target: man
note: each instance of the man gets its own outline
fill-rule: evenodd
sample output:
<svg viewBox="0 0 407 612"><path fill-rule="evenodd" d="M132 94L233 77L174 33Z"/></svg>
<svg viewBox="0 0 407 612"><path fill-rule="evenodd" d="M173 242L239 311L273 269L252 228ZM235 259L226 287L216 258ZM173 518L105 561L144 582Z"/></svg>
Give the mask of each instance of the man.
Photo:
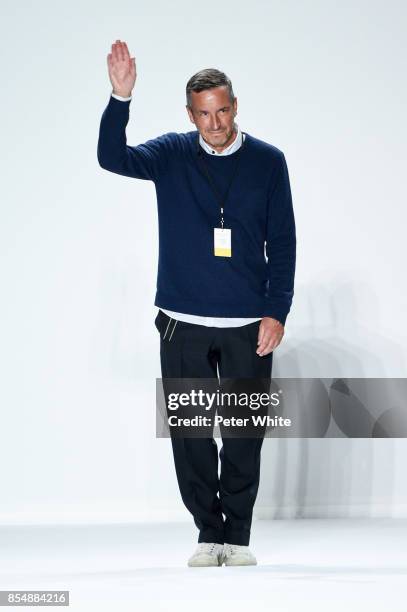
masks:
<svg viewBox="0 0 407 612"><path fill-rule="evenodd" d="M237 101L228 76L216 69L202 70L189 79L186 90L188 115L196 130L185 133L169 132L137 146L127 146L125 131L129 116L129 107L136 78L135 58L130 56L126 43L117 39L107 57L109 76L113 90L101 120L98 145L98 161L102 168L120 175L153 181L156 187L159 225L159 258L155 304L159 309L155 322L159 334L162 378L218 378L237 377L271 379L273 350L281 343L293 296L296 252L295 225L288 172L284 154L274 146L241 131L236 123ZM213 438L171 437L176 473L181 495L199 530L198 547L188 562L189 566L253 565L258 563L249 548L252 513L259 483L262 438L223 437L223 445L220 451L221 470L219 479L217 445Z"/></svg>

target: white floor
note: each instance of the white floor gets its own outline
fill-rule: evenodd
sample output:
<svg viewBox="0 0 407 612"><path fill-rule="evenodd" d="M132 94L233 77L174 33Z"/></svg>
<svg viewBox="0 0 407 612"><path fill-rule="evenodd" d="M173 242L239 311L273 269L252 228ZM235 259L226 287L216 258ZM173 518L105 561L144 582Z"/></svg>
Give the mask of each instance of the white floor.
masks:
<svg viewBox="0 0 407 612"><path fill-rule="evenodd" d="M0 527L0 590L70 590L70 610L91 612L203 610L276 611L299 610L352 612L356 610L404 610L407 584L407 520L393 519L308 520L253 521L250 546L258 560L258 565L250 567L187 568L186 561L196 547L197 529L189 523L55 527Z"/></svg>

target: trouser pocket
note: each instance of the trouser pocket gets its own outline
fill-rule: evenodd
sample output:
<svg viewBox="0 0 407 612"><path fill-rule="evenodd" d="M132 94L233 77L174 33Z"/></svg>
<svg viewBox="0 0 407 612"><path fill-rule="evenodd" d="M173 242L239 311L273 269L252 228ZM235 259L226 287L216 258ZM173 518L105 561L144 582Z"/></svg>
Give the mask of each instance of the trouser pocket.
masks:
<svg viewBox="0 0 407 612"><path fill-rule="evenodd" d="M170 342L174 333L175 328L178 322L179 321L170 317L165 313L163 311L159 310L155 320L155 325L160 334L161 340Z"/></svg>

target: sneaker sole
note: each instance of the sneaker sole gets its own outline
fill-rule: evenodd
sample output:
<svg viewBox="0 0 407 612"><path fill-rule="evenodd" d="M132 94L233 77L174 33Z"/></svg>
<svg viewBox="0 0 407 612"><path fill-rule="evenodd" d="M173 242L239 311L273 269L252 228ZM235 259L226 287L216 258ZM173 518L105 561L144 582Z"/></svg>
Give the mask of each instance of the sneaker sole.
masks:
<svg viewBox="0 0 407 612"><path fill-rule="evenodd" d="M257 561L252 561L244 560L238 561L240 560L230 561L225 560L225 566L231 567L234 566L253 566L257 565Z"/></svg>
<svg viewBox="0 0 407 612"><path fill-rule="evenodd" d="M209 562L209 563L204 560L199 561L200 560L195 561L188 561L188 567L219 567L223 564L222 563L219 559L217 563Z"/></svg>

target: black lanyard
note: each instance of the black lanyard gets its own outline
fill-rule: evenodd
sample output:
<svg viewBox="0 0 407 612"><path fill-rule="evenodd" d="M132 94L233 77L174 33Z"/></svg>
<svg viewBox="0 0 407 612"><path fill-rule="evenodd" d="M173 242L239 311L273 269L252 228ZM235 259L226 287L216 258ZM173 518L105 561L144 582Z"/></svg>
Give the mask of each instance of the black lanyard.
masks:
<svg viewBox="0 0 407 612"><path fill-rule="evenodd" d="M219 192L212 178L209 173L208 169L201 152L199 142L199 135L198 133L197 142L197 148L198 156L202 161L206 176L218 200L220 205L221 217L221 226L223 230L224 219L223 217L224 207L231 185L236 175L239 162L240 158L240 154L243 147L244 140L242 134L242 143L237 153L235 166L228 186L226 191L223 197Z"/></svg>

